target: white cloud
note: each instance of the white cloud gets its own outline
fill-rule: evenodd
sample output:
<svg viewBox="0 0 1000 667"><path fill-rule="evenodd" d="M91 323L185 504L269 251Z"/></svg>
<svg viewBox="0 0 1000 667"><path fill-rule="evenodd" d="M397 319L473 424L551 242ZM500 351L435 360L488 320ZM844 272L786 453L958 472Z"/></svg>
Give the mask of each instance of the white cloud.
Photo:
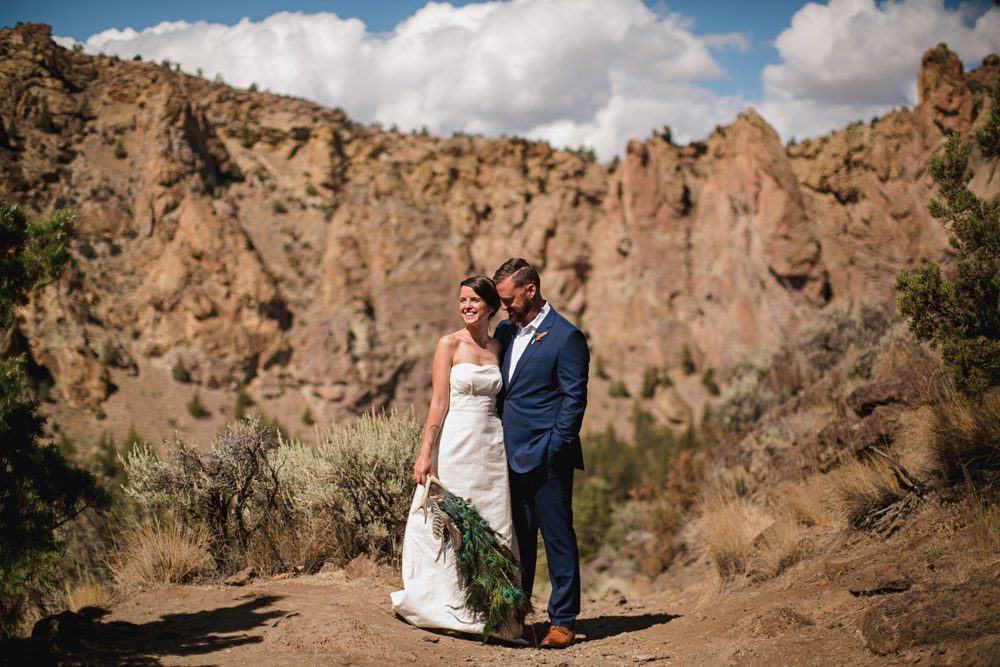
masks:
<svg viewBox="0 0 1000 667"><path fill-rule="evenodd" d="M667 125L679 142L702 138L716 125L729 123L747 102L741 95L717 95L701 83L727 74L712 55L717 50L751 51L750 37L739 33L694 35L694 20L660 6L651 9L638 0L509 0L456 6L432 1L387 33L373 33L360 21L330 14L278 13L256 23L245 18L235 25L170 22L142 30L109 30L93 35L84 44L86 51L177 62L189 73L201 69L208 78L221 74L227 82L299 96L344 109L356 120L447 134L458 131L490 135L513 134L546 140L558 146L591 146L603 160L623 152L625 142ZM813 136L915 101L915 78L923 51L943 40L969 64L1000 48L1000 9L946 8L941 0L830 0L828 5L809 4L801 8L775 42L782 63L763 69L764 97L754 104L785 138Z"/></svg>
<svg viewBox="0 0 1000 667"><path fill-rule="evenodd" d="M749 48L743 35L694 36L690 20L678 14L650 10L639 0L512 0L454 7L446 3L429 3L388 33L372 33L357 19L342 19L331 13L309 14L282 12L255 23L245 18L235 25L177 22L165 23L143 30L108 30L88 38L84 50L178 62L189 73L201 69L208 78L220 73L227 82L244 87L255 81L261 88L304 97L344 109L354 119L448 134L456 130L495 136L504 133L543 139L562 146L590 146L604 160L622 152L627 138L648 136L650 129L669 125L680 142L706 135L716 124L729 123L745 102L740 97L719 97L698 83L726 74L711 53L711 48Z"/></svg>
<svg viewBox="0 0 1000 667"><path fill-rule="evenodd" d="M764 98L760 112L785 136L814 136L858 120L866 120L891 108L916 104L916 77L923 51L945 41L966 63L977 63L986 55L1000 50L1000 8L993 7L977 16L970 5L948 10L941 0L915 0L889 1L877 6L874 0L830 0L829 5L807 4L792 17L791 26L782 32L775 42L783 63L766 67L763 72Z"/></svg>

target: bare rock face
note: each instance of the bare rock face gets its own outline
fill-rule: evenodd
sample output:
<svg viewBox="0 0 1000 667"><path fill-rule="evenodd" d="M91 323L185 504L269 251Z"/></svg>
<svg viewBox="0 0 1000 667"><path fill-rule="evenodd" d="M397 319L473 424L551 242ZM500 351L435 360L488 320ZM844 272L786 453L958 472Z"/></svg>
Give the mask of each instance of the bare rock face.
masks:
<svg viewBox="0 0 1000 667"><path fill-rule="evenodd" d="M974 102L974 95L966 84L963 65L959 57L944 44L939 44L924 54L918 76L919 112L922 120L935 125L943 132L967 132L971 125Z"/></svg>
<svg viewBox="0 0 1000 667"><path fill-rule="evenodd" d="M78 407L95 406L113 390L107 369L121 355L139 369L147 362L168 371L179 359L196 385L229 388L246 383L265 401L291 393L304 397L319 418L331 419L376 406L424 404L429 394L431 357L438 336L460 326L454 302L458 281L474 272L489 275L509 256L523 256L540 268L545 296L586 333L611 382L595 383L589 427L622 417L602 393L616 382L638 397L647 368L669 376L645 402L664 420L683 427L713 398L698 379L709 368L724 382L726 367L750 351L782 341L831 304L892 303L894 274L925 259L948 259L945 233L925 212L932 187L924 166L949 130L969 131L983 114L986 87L1000 69L1000 59L991 57L975 72L964 73L956 57L941 46L928 52L920 74L921 106L788 148L752 109L702 142L675 147L667 132L629 143L622 163L602 166L589 155L518 139L438 138L377 130L350 122L343 113L294 99L234 89L153 64L71 53L52 43L47 26L24 25L0 31L0 81L9 93L0 99L0 197L15 200L40 217L68 205L78 212L72 269L22 311L21 335L56 382L57 395ZM1000 190L1000 178L985 173L976 182L987 195Z"/></svg>
<svg viewBox="0 0 1000 667"><path fill-rule="evenodd" d="M599 306L598 313L589 307L584 321L598 353L609 354L612 368L625 368L628 385L637 390L645 367L654 366L680 371L684 346L693 351L699 367L723 366L761 344L775 343L795 329L805 315L830 299L819 244L804 210L803 201L790 164L775 132L750 110L729 127L717 131L705 143L676 148L663 137L629 144L625 160L615 174L604 207L604 222L595 232L587 302Z"/></svg>

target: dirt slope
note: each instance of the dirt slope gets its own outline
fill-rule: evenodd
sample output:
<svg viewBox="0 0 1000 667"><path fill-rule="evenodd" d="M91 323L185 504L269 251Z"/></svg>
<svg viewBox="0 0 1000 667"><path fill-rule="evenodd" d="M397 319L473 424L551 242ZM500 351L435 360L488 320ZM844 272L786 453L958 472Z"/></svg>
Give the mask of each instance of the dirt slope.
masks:
<svg viewBox="0 0 1000 667"><path fill-rule="evenodd" d="M128 595L88 622L84 616L65 616L61 624L44 620L35 632L53 640L58 649L38 640L5 647L8 658L48 657L61 664L267 665L393 665L397 664L558 665L682 664L687 665L821 665L920 664L989 665L1000 662L1000 587L996 587L997 566L977 562L967 554L970 537L961 506L928 501L896 534L886 539L873 535L847 535L834 528L814 528L815 554L766 584L735 590L722 590L712 564L698 554L653 582L640 582L624 593L611 589L585 595L577 644L562 652L481 644L477 639L432 633L411 627L392 614L388 594L397 584L396 572L361 561L318 575L254 581L244 587L172 586ZM537 631L544 632L544 615L535 615ZM593 575L585 584L600 586Z"/></svg>

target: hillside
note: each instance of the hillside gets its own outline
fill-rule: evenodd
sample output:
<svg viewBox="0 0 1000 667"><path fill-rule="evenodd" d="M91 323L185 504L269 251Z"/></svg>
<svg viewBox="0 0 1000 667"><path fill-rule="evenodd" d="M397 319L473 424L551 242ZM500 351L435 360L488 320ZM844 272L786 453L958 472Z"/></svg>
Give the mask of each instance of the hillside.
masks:
<svg viewBox="0 0 1000 667"><path fill-rule="evenodd" d="M921 103L817 139L783 146L766 121L750 109L703 141L677 147L667 129L629 145L615 164L519 139L439 138L357 125L336 109L189 76L171 66L67 52L37 23L0 31L0 196L43 216L67 206L78 212L70 269L22 309L15 328L0 335L0 355L27 352L34 385L60 447L99 469L116 505L66 528L65 585L19 620L34 631L0 645L0 663L113 664L630 664L995 664L1000 646L1000 503L1000 393L960 396L933 349L916 342L893 308L895 274L929 257L951 269L947 234L925 209L934 189L925 165L951 131L967 137L989 112L987 90L1000 73L997 55L969 73L943 44L925 53L918 82ZM524 255L540 266L545 295L588 334L594 358L586 432L588 474L578 476L573 509L584 555L585 598L578 643L560 655L417 631L393 616L387 593L400 583L395 567L421 416L382 414L350 419L369 408L425 406L433 344L454 322L454 285L468 273L488 273L509 255ZM972 150L973 190L987 197L1000 196L998 165ZM158 444L120 461L114 449L127 431ZM273 418L297 435L318 427L315 446L279 438L265 423ZM268 415L235 425L211 441L219 425L251 409Z"/></svg>
<svg viewBox="0 0 1000 667"><path fill-rule="evenodd" d="M931 185L923 167L948 130L968 131L982 114L986 84L1000 68L994 55L971 73L943 45L927 53L920 73L920 104L800 145L783 147L774 131L751 109L698 144L674 146L668 130L629 144L620 164L597 164L591 156L518 139L419 136L357 125L338 110L261 92L240 90L175 71L172 66L73 53L53 43L47 25L30 24L0 31L0 80L10 93L0 101L0 194L43 216L68 205L78 212L72 269L25 309L17 330L3 340L4 353L28 351L37 381L47 387L54 424L75 443L94 443L106 431L121 439L130 424L154 442L176 431L204 442L233 411L234 391L243 386L259 409L297 431L372 407L423 405L428 393L430 360L436 336L454 326L453 286L471 272L490 273L506 256L523 255L540 266L546 296L588 333L595 359L587 431L621 419L650 372L668 376L644 402L659 420L682 428L716 400L700 381L708 368L724 383L733 364L755 350L776 345L830 307L891 303L891 281L898 269L946 254L944 233L925 212ZM197 420L184 408L196 391L210 415ZM976 186L988 194L1000 191L998 176L982 172Z"/></svg>

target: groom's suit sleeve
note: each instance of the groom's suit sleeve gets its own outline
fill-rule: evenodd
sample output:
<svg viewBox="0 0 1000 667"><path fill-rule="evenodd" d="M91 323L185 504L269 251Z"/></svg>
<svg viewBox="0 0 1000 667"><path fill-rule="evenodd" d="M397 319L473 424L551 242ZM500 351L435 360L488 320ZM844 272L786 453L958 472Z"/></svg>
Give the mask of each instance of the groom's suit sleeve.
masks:
<svg viewBox="0 0 1000 667"><path fill-rule="evenodd" d="M579 437L587 401L587 387L589 371L589 350L585 336L581 331L574 329L565 342L559 352L557 362L557 378L562 397L560 411L549 435L549 452L550 456L566 448Z"/></svg>
<svg viewBox="0 0 1000 667"><path fill-rule="evenodd" d="M499 368L503 374L504 362L510 342L512 327L506 319L497 325L493 337L501 343L501 351L499 359ZM502 418L506 394L506 378L504 378L503 386L503 390L499 392L496 401L496 408L498 416Z"/></svg>

